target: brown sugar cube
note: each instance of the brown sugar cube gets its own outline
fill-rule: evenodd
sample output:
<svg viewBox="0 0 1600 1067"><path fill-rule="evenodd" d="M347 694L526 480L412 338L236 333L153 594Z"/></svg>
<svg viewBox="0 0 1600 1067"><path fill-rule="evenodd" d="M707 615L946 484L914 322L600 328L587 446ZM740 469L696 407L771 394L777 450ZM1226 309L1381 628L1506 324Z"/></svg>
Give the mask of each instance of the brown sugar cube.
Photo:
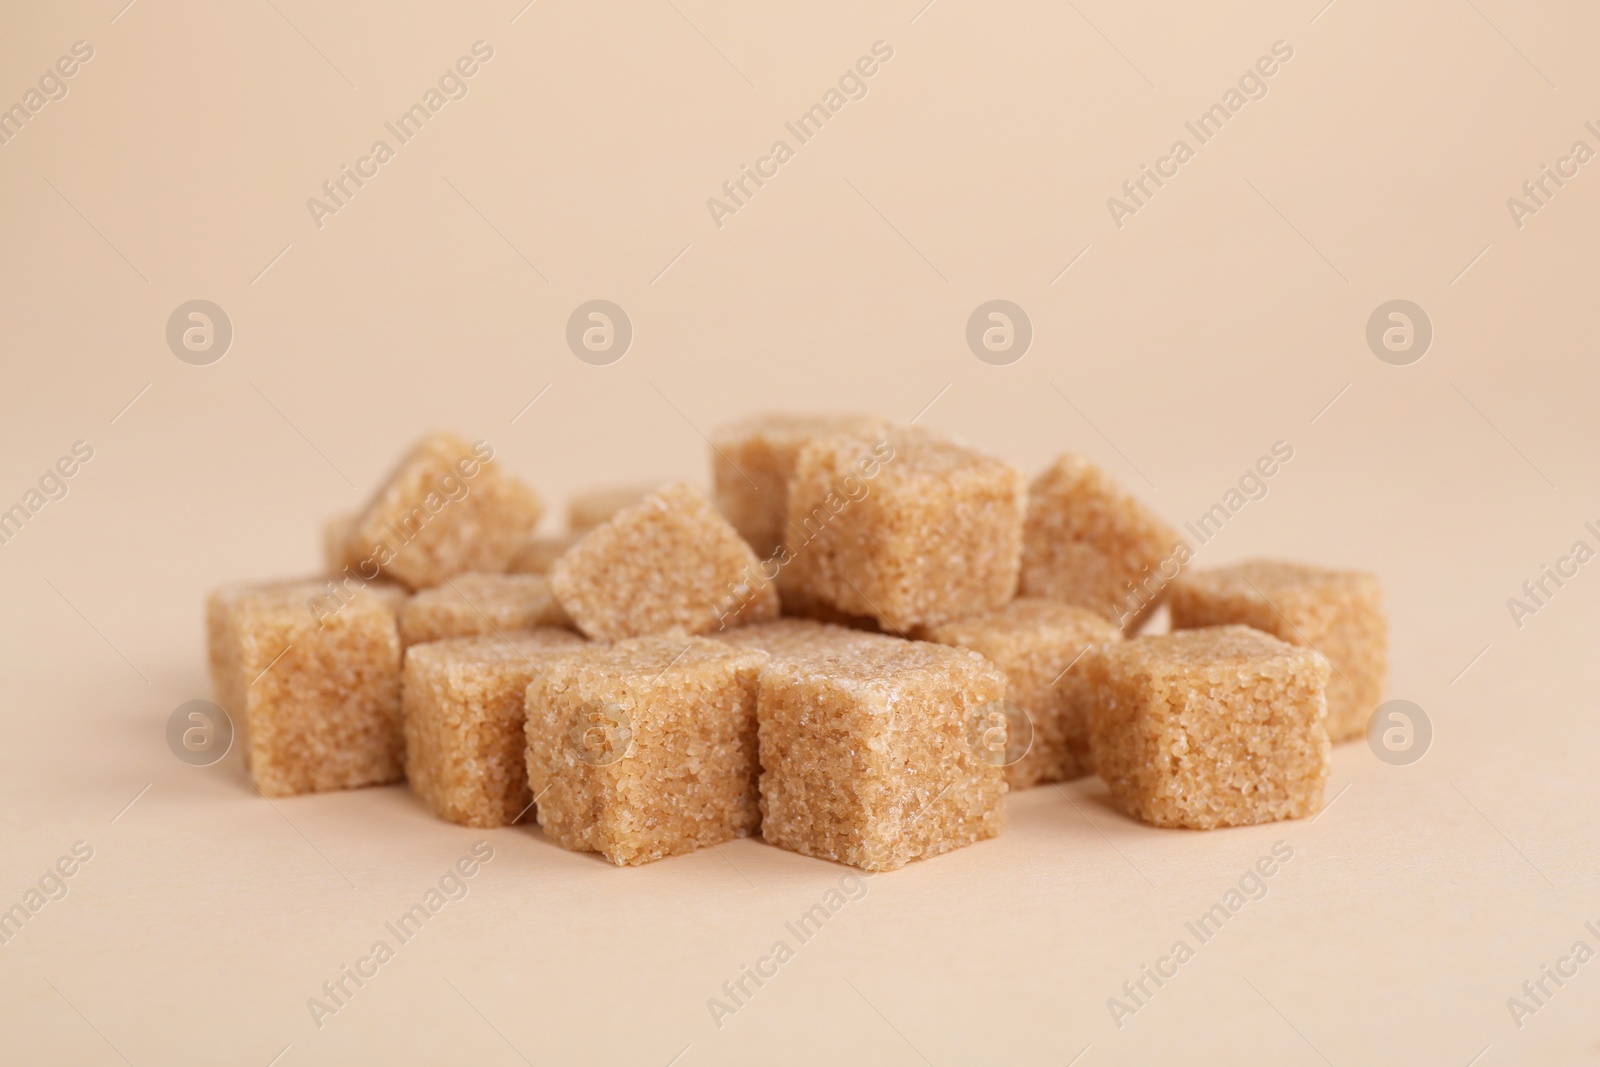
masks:
<svg viewBox="0 0 1600 1067"><path fill-rule="evenodd" d="M272 590L315 588L315 578L253 585L237 584L217 588L209 594L205 605L208 667L216 703L223 708L235 725L239 749L245 753L248 766L248 747L245 733L244 708L249 679L241 666L242 644L234 625L233 611L236 604L247 596L260 595Z"/></svg>
<svg viewBox="0 0 1600 1067"><path fill-rule="evenodd" d="M657 488L659 483L601 487L576 494L569 499L567 510L568 530L574 533L583 533L607 521L622 509L637 503Z"/></svg>
<svg viewBox="0 0 1600 1067"><path fill-rule="evenodd" d="M716 429L711 437L715 501L722 512L762 559L772 556L785 541L788 484L793 475L800 447L813 438L843 432L872 436L887 430L891 424L885 419L853 414L828 416L770 414L749 419Z"/></svg>
<svg viewBox="0 0 1600 1067"><path fill-rule="evenodd" d="M1006 674L1008 699L1025 713L1032 726L1031 741L1021 758L1005 767L1007 783L1012 791L1039 784L1071 780L1093 773L1088 721L1093 695L1083 660L1092 646L1121 639L1121 632L1110 622L1089 610L1043 599L1020 598L995 611L927 628L917 634L918 638L977 651Z"/></svg>
<svg viewBox="0 0 1600 1067"><path fill-rule="evenodd" d="M443 585L420 591L409 599L399 612L398 623L403 646L452 638L500 634L516 630L565 625L568 620L551 593L548 580L539 575L466 573L447 580Z"/></svg>
<svg viewBox="0 0 1600 1067"><path fill-rule="evenodd" d="M1252 559L1235 565L1187 573L1173 584L1168 601L1174 630L1236 623L1251 626L1290 643L1315 648L1327 657L1333 669L1327 688L1327 730L1334 743L1364 736L1368 718L1381 701L1387 682L1387 622L1377 577L1365 572L1331 570L1298 563Z"/></svg>
<svg viewBox="0 0 1600 1067"><path fill-rule="evenodd" d="M493 449L483 441L470 446L454 433L429 434L414 446L355 522L346 545L345 558L358 573L367 578L372 567L414 589L430 587L464 571L503 572L527 541L543 510L537 495L517 478L503 473L493 459Z"/></svg>
<svg viewBox="0 0 1600 1067"><path fill-rule="evenodd" d="M351 513L334 516L326 520L323 527L323 542L322 546L325 568L330 575L337 575L344 571L349 561L346 556L346 549L350 531L357 517Z"/></svg>
<svg viewBox="0 0 1600 1067"><path fill-rule="evenodd" d="M779 556L781 584L846 614L875 617L885 629L901 632L1000 607L1015 594L1025 505L1023 478L1011 465L915 429L892 431L879 440L845 434L812 439L799 453L788 496L788 538Z"/></svg>
<svg viewBox="0 0 1600 1067"><path fill-rule="evenodd" d="M207 605L209 656L218 703L229 713L255 784L264 795L275 797L393 782L402 776L403 746L400 710L401 649L395 615L404 593L391 586L350 587L335 595L329 582L312 580L217 590Z"/></svg>
<svg viewBox="0 0 1600 1067"><path fill-rule="evenodd" d="M987 713L1005 696L1006 678L978 653L881 635L853 633L816 652L776 652L761 674L759 713L763 837L779 847L875 871L888 870L996 835L1005 825L1003 770L979 751Z"/></svg>
<svg viewBox="0 0 1600 1067"><path fill-rule="evenodd" d="M1150 635L1100 646L1086 658L1096 695L1090 715L1091 741L1097 773L1106 781L1113 802L1126 813L1157 826L1202 829L1253 824L1314 815L1320 810L1331 765L1331 746L1325 726L1328 661L1315 650L1291 645L1246 626L1226 626Z"/></svg>
<svg viewBox="0 0 1600 1067"><path fill-rule="evenodd" d="M778 614L777 588L760 576L760 562L749 547L707 500L681 483L663 487L590 532L558 560L548 576L558 601L581 631L596 640L613 640L677 630L691 635L772 618Z"/></svg>
<svg viewBox="0 0 1600 1067"><path fill-rule="evenodd" d="M404 655L403 706L406 775L412 790L436 816L463 825L492 828L511 824L532 805L525 753L525 698L528 685L552 660L584 644L583 639L567 630L548 628L490 636L457 638L411 646Z"/></svg>
<svg viewBox="0 0 1600 1067"><path fill-rule="evenodd" d="M567 534L549 537L530 537L513 558L508 568L511 573L546 575L557 559L581 539L582 534Z"/></svg>
<svg viewBox="0 0 1600 1067"><path fill-rule="evenodd" d="M1018 595L1048 598L1088 608L1117 623L1128 635L1135 632L1160 603L1166 587L1190 558L1190 550L1172 528L1083 457L1065 453L1030 484Z"/></svg>
<svg viewBox="0 0 1600 1067"><path fill-rule="evenodd" d="M758 827L756 695L764 654L706 638L640 637L607 646L591 645L554 661L527 689L527 766L541 828L563 848L600 853L618 865L635 865L747 835Z"/></svg>

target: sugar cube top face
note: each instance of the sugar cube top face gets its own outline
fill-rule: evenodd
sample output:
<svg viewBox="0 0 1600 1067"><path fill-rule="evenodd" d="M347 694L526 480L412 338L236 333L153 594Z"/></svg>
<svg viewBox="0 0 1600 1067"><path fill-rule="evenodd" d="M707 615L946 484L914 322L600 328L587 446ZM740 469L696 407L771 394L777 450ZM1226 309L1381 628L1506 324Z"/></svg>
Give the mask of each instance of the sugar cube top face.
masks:
<svg viewBox="0 0 1600 1067"><path fill-rule="evenodd" d="M1091 740L1097 772L1107 783L1113 802L1124 812L1157 826L1207 829L1311 816L1320 811L1331 764L1324 691L1330 671L1328 661L1315 650L1291 645L1247 626L1223 626L1147 636L1101 646L1088 656L1090 682L1097 692L1091 712Z"/></svg>
<svg viewBox="0 0 1600 1067"><path fill-rule="evenodd" d="M813 439L800 449L788 496L788 538L780 554L780 582L845 614L872 616L887 630L901 632L1000 607L1016 594L1026 492L1021 475L1008 464L921 430L896 430L879 439L844 434Z"/></svg>
<svg viewBox="0 0 1600 1067"><path fill-rule="evenodd" d="M436 816L464 825L488 828L512 824L531 806L525 751L525 698L528 685L554 659L584 645L583 639L567 630L546 628L502 635L448 639L413 646L406 650L403 674L403 710L406 750L406 776L413 791Z"/></svg>
<svg viewBox="0 0 1600 1067"><path fill-rule="evenodd" d="M398 621L402 642L405 646L450 638L500 634L543 626L563 626L568 620L553 596L547 579L539 575L466 573L446 580L445 584L415 593L400 610Z"/></svg>
<svg viewBox="0 0 1600 1067"><path fill-rule="evenodd" d="M716 505L763 560L771 556L785 541L788 487L800 448L813 438L842 432L874 437L891 428L887 419L855 414L820 416L771 414L752 418L714 430L711 440Z"/></svg>
<svg viewBox="0 0 1600 1067"><path fill-rule="evenodd" d="M226 588L211 595L207 613L211 663L218 700L231 717L253 779L262 794L274 797L392 782L401 777L403 752L400 706L401 650L395 616L404 593L378 585L348 590L345 599L334 598L324 580Z"/></svg>
<svg viewBox="0 0 1600 1067"><path fill-rule="evenodd" d="M1084 458L1066 453L1036 478L1030 486L1019 586L1019 595L1052 599L1088 608L1117 623L1127 633L1134 633L1161 601L1168 585L1189 559L1190 550L1171 527Z"/></svg>
<svg viewBox="0 0 1600 1067"><path fill-rule="evenodd" d="M473 571L504 572L528 539L543 510L535 493L517 478L503 473L492 460L493 450L483 441L471 446L452 433L434 433L417 442L359 517L350 532L345 555L355 573L370 579L378 570L414 589L432 587L457 574Z"/></svg>
<svg viewBox="0 0 1600 1067"><path fill-rule="evenodd" d="M549 578L557 599L579 629L594 640L611 640L676 631L691 635L775 618L779 610L776 588L761 576L761 562L728 522L703 497L683 484L672 484L620 511L566 552L552 568Z"/></svg>
<svg viewBox="0 0 1600 1067"><path fill-rule="evenodd" d="M530 787L537 798L537 818L545 833L565 848L599 852L618 865L640 864L753 833L759 823L756 709L757 685L766 654L704 638L646 637L584 648L557 660L527 688L527 756Z"/></svg>
<svg viewBox="0 0 1600 1067"><path fill-rule="evenodd" d="M1093 697L1084 660L1093 646L1122 639L1121 632L1113 623L1086 609L1044 599L1020 598L994 611L928 628L918 633L918 638L977 651L1005 673L1007 680L1007 699L1025 713L1032 726L1031 741L1022 757L1005 768L1008 785L1014 790L1044 783L1072 780L1093 772L1088 719Z"/></svg>
<svg viewBox="0 0 1600 1067"><path fill-rule="evenodd" d="M1004 827L1004 776L1000 765L983 757L980 735L989 709L1005 697L1006 677L975 652L878 635L852 634L846 643L811 653L776 654L762 672L759 705L763 837L779 847L876 871L888 870L996 835Z"/></svg>
<svg viewBox="0 0 1600 1067"><path fill-rule="evenodd" d="M527 540L512 559L508 569L511 573L546 575L553 566L556 560L581 539L582 534L565 534L552 537L532 537Z"/></svg>
<svg viewBox="0 0 1600 1067"><path fill-rule="evenodd" d="M1251 626L1288 642L1317 649L1329 659L1333 669L1327 689L1329 735L1336 742L1363 737L1368 719L1381 700L1387 684L1388 630L1380 586L1376 577L1366 572L1333 570L1291 562L1257 559L1225 567L1188 572L1171 587L1169 605L1175 630L1235 623Z"/></svg>
<svg viewBox="0 0 1600 1067"><path fill-rule="evenodd" d="M624 508L637 503L658 487L659 483L599 487L578 493L569 498L567 510L568 530L574 533L583 533L607 521Z"/></svg>

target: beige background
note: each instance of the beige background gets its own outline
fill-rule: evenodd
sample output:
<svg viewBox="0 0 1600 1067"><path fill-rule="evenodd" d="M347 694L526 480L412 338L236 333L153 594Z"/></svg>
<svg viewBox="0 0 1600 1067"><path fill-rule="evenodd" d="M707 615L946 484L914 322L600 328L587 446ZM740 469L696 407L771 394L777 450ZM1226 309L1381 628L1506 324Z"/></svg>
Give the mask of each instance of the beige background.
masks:
<svg viewBox="0 0 1600 1067"><path fill-rule="evenodd" d="M1558 1064L1600 1061L1600 963L1590 962L1519 1030L1505 1002L1598 923L1595 636L1600 563L1591 563L1518 630L1505 602L1600 520L1594 419L1600 163L1590 163L1519 229L1505 201L1600 123L1594 7L1481 0L1206 5L825 3L783 7L675 0L361 6L110 2L9 5L0 32L0 104L16 101L79 39L95 55L0 153L1 506L10 507L79 439L95 456L0 552L5 697L0 765L0 907L12 904L79 839L95 857L0 953L0 1058L15 1063L927 1063ZM486 438L557 507L576 486L661 475L708 480L702 432L727 417L773 408L876 410L967 438L1033 471L1064 448L1082 449L1177 522L1198 517L1279 439L1295 457L1199 556L1204 564L1269 552L1377 570L1394 624L1392 693L1426 709L1436 737L1421 763L1392 768L1358 742L1336 751L1330 808L1316 821L1204 834L1149 830L1111 811L1096 780L1015 795L1003 838L876 879L719 1031L705 1005L847 871L748 841L630 871L557 849L528 827L483 834L431 821L401 787L264 803L233 760L196 770L168 753L162 729L179 702L207 695L199 608L214 584L313 570L321 520L368 494L402 445L434 425ZM455 902L319 1030L305 1004L482 837L496 856ZM495 50L468 87L319 230L305 204L479 39ZM880 39L894 50L868 87L719 230L705 204ZM1252 101L1120 230L1105 203L1280 39L1295 52ZM1120 1030L1107 1002L1280 839L1295 859ZM637 333L625 359L600 368L576 360L562 340L568 314L592 297L622 304ZM1420 363L1391 367L1365 346L1367 316L1392 297L1426 308L1437 335ZM963 341L968 314L992 297L1025 307L1036 339L1013 366L982 364ZM165 346L167 316L193 297L220 303L236 334L220 363L190 367Z"/></svg>

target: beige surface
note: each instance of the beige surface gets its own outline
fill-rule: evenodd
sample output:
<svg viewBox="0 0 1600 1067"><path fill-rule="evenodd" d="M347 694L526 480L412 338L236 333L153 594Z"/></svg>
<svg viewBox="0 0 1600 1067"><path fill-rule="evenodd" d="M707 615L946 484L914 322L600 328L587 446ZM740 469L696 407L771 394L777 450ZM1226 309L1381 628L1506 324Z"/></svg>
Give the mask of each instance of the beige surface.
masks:
<svg viewBox="0 0 1600 1067"><path fill-rule="evenodd" d="M9 507L81 439L94 456L1 552L0 903L9 905L81 839L94 856L0 953L0 1060L21 1063L347 1063L1017 1063L1468 1064L1596 1062L1600 963L1591 961L1518 1030L1505 1001L1600 922L1595 643L1600 563L1589 563L1518 629L1505 601L1600 523L1594 418L1599 163L1589 163L1518 229L1505 201L1600 123L1596 11L1578 2L1176 6L821 3L817 5L467 3L439 15L375 4L338 12L299 0L234 5L115 0L91 5L10 4L0 20L0 102L15 100L80 39L95 55L0 153L5 238L0 244L0 504ZM1386 586L1394 629L1392 693L1427 709L1436 737L1421 763L1389 767L1359 743L1336 750L1329 810L1318 821L1203 834L1152 831L1110 812L1095 779L1015 796L1002 837L868 882L808 944L785 929L849 872L747 841L629 871L554 848L531 827L480 833L431 820L401 787L265 803L234 760L196 770L170 755L162 731L175 706L206 694L200 603L216 583L314 570L323 518L356 507L412 437L439 425L485 439L559 511L572 489L608 482L709 478L702 435L721 419L776 408L873 410L963 436L1033 472L1066 447L1098 462L1181 527L1215 504L1280 439L1294 455L1199 553L1200 564L1278 553L1377 571ZM320 230L304 204L481 38L494 58ZM1295 50L1251 102L1118 230L1105 202L1280 39ZM719 230L704 203L881 39L894 57ZM305 1003L483 839L494 858L320 1030ZM1294 858L1120 1030L1105 1004L1281 840ZM1431 351L1410 367L1380 363L1363 341L1370 312L1394 297L1421 303L1437 328ZM236 328L230 352L211 367L180 363L163 340L172 309L195 297L220 303ZM1009 367L979 362L964 342L972 309L995 297L1020 303L1033 320L1032 350ZM594 367L566 350L567 316L595 297L626 307L635 339L621 362ZM783 937L795 956L719 1031L705 1002Z"/></svg>

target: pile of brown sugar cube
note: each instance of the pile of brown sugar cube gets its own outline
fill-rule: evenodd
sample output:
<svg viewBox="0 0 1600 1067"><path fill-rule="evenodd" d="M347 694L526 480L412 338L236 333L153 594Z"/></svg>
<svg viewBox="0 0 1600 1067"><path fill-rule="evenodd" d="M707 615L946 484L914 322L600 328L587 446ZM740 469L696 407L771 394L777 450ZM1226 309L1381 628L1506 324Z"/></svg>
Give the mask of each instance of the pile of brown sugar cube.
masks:
<svg viewBox="0 0 1600 1067"><path fill-rule="evenodd" d="M324 577L216 590L206 608L211 673L258 790L271 797L403 781L435 816L468 826L505 827L533 813L549 840L631 866L757 833L777 847L881 871L1000 834L1007 791L1099 773L1119 809L1154 826L1205 829L1311 816L1322 808L1332 743L1359 737L1386 684L1386 624L1376 579L1367 574L1264 559L1211 570L1188 569L1192 551L1168 525L1083 458L1065 454L1029 483L1013 466L936 433L866 417L772 415L721 428L712 438L713 498L683 484L603 489L571 501L567 536L536 537L542 501L481 443L438 432L415 444L363 511L327 524ZM1171 633L1137 635L1159 604L1169 606Z"/></svg>

